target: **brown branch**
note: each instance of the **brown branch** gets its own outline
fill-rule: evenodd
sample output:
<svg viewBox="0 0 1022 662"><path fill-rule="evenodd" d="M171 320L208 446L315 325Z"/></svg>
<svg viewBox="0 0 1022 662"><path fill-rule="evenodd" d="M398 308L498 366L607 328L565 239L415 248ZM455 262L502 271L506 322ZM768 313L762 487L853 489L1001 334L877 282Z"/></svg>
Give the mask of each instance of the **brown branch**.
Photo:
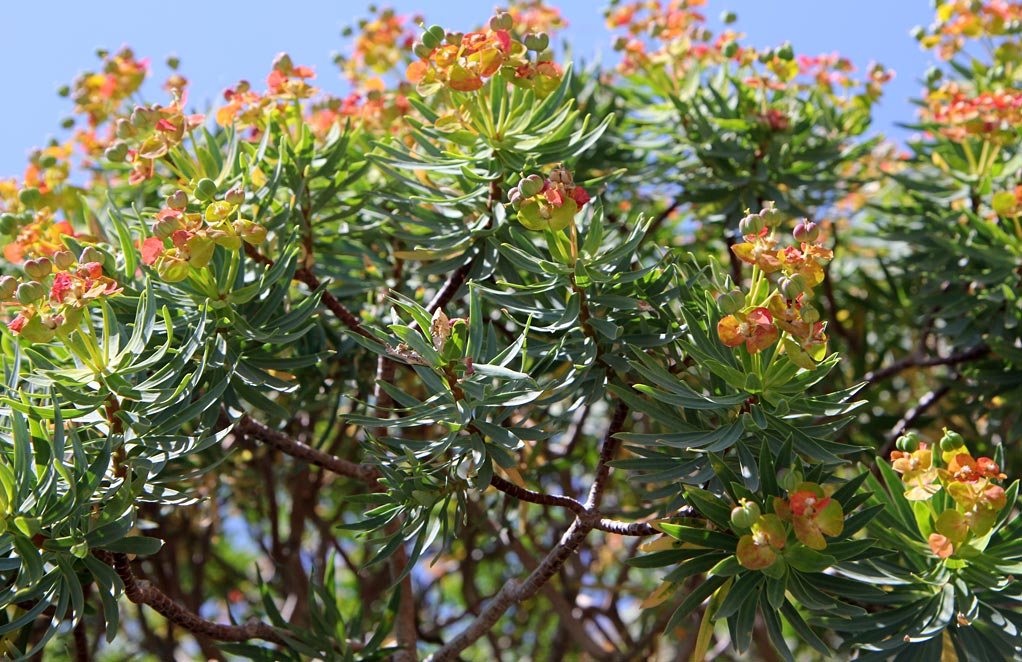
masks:
<svg viewBox="0 0 1022 662"><path fill-rule="evenodd" d="M609 462L613 460L621 444L620 440L616 439L615 435L622 430L629 410L624 401L619 401L616 407L601 445L600 455L595 476L585 505L587 510L592 510L599 507L609 477L610 469Z"/></svg>
<svg viewBox="0 0 1022 662"><path fill-rule="evenodd" d="M272 429L246 415L237 423L237 429L246 436L263 442L290 456L339 475L359 479L374 487L380 475L376 467L366 464L359 464L326 453L291 438L276 430Z"/></svg>
<svg viewBox="0 0 1022 662"><path fill-rule="evenodd" d="M985 345L980 345L971 349L944 357L927 357L915 354L895 362L883 368L866 374L863 379L870 385L888 378L904 370L914 367L929 367L945 365L954 365L979 359L990 353L991 349Z"/></svg>
<svg viewBox="0 0 1022 662"><path fill-rule="evenodd" d="M559 542L522 583L510 578L471 624L453 639L427 658L426 662L447 662L457 659L461 652L488 632L509 608L533 597L563 566L582 544L590 531L597 527L601 520L597 510L610 470L608 463L616 452L620 442L614 436L622 430L628 411L627 406L619 402L605 433L595 477L583 512L578 514Z"/></svg>
<svg viewBox="0 0 1022 662"><path fill-rule="evenodd" d="M143 580L137 580L130 566L128 555L121 553L113 553L98 550L94 553L102 561L112 566L124 585L124 594L133 603L148 606L162 615L171 623L179 626L195 635L207 637L213 640L231 642L242 642L254 639L260 639L282 645L284 641L274 628L262 622L250 621L243 625L231 625L213 622L205 619L174 601L162 591Z"/></svg>
<svg viewBox="0 0 1022 662"><path fill-rule="evenodd" d="M885 458L894 447L897 439L901 435L920 418L925 414L926 410L934 405L950 391L952 382L961 377L956 373L951 376L950 381L927 393L921 397L916 406L907 411L905 415L897 422L888 435L884 445L878 452L878 458Z"/></svg>
<svg viewBox="0 0 1022 662"><path fill-rule="evenodd" d="M519 500L540 505L561 507L566 508L577 515L582 516L586 514L585 506L573 498L560 495L552 495L533 491L510 482L495 474L491 478L490 485L502 492Z"/></svg>
<svg viewBox="0 0 1022 662"><path fill-rule="evenodd" d="M321 301L343 324L356 333L372 340L379 342L377 338L367 331L356 316L349 310L330 292L324 288L321 297ZM314 290L320 288L321 282L315 274L307 267L301 267L294 273L294 278L305 284ZM269 267L274 266L274 260L258 252L256 248L246 243L244 247L246 256L259 263Z"/></svg>
<svg viewBox="0 0 1022 662"><path fill-rule="evenodd" d="M73 630L73 637L75 653L75 658L76 662L90 662L91 658L91 651L89 647L85 626L85 620L80 618Z"/></svg>

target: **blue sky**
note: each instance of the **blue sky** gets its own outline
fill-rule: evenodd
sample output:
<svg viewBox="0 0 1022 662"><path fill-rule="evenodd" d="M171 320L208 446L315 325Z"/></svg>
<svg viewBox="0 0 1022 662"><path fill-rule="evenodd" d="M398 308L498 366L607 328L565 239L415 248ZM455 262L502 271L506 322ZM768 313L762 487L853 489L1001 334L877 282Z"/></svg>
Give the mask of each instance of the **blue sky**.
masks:
<svg viewBox="0 0 1022 662"><path fill-rule="evenodd" d="M150 57L155 65L148 96L153 101L165 101L157 85L167 74L162 62L173 53L182 59L181 72L191 81L190 104L202 109L219 100L222 91L244 77L256 83L264 78L276 53L287 50L295 63L314 66L319 86L340 93L345 89L332 62L332 54L345 48L339 29L366 14L367 3L304 0L231 2L187 0L151 4L123 1L46 3L39 1L8 3L4 10L4 37L0 41L0 58L7 72L0 117L0 177L21 174L29 149L44 144L50 135L59 135L59 121L70 113L72 103L55 95L57 87L70 82L79 71L95 65L94 49L130 45L139 56ZM838 51L862 68L874 59L898 71L877 113L875 126L881 131L904 137L893 124L912 120L915 112L907 99L919 95L921 75L933 61L908 34L912 27L933 20L929 0L709 0L705 13L714 19L726 8L739 13L737 29L746 33L750 44L768 47L790 39L798 53L815 54ZM610 55L609 35L603 25L602 4L580 0L554 2L572 25L566 33L578 56L590 57L599 51ZM420 13L449 29L467 29L484 22L492 12L492 3L467 0L398 0L379 4L393 6L401 13Z"/></svg>

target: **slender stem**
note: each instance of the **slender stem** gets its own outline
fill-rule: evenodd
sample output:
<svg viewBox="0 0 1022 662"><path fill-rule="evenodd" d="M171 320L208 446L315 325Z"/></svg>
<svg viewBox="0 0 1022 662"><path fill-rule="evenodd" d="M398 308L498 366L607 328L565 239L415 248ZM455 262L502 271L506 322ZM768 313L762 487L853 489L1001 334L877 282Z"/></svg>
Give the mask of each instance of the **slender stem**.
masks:
<svg viewBox="0 0 1022 662"><path fill-rule="evenodd" d="M124 585L124 594L133 603L148 606L164 616L168 621L196 635L219 641L234 642L242 642L254 639L260 639L283 645L284 641L274 628L262 622L250 621L243 625L228 625L207 620L176 602L158 588L153 586L148 581L137 580L130 566L127 554L121 553L111 553L98 549L95 554L100 560L112 566Z"/></svg>

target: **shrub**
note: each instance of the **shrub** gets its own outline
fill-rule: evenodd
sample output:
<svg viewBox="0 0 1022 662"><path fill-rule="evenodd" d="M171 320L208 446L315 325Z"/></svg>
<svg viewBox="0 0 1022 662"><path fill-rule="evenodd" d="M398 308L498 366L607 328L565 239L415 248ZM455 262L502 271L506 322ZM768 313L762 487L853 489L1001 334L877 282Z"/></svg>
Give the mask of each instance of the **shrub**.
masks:
<svg viewBox="0 0 1022 662"><path fill-rule="evenodd" d="M1018 3L938 2L937 21L917 36L947 63L929 73L916 136L905 149L867 134L872 109L891 73L875 64L858 77L846 59L750 47L737 32L710 32L695 0L613 3L607 14L621 58L614 68L577 67L551 48L561 14L537 1L511 7L471 33L421 26L384 9L359 24L351 56L337 58L354 91L341 98L320 91L313 71L280 54L262 87L241 80L207 116L185 108L187 80L174 72L165 104L133 104L148 67L128 49L110 53L66 90L80 119L72 140L37 151L21 180L0 181L4 385L0 401L0 635L6 656L195 657L262 660L675 659L755 654L765 659L1000 660L1020 657L1022 538L1017 503L1022 375L1022 213ZM983 57L967 54L980 37L989 48Z"/></svg>

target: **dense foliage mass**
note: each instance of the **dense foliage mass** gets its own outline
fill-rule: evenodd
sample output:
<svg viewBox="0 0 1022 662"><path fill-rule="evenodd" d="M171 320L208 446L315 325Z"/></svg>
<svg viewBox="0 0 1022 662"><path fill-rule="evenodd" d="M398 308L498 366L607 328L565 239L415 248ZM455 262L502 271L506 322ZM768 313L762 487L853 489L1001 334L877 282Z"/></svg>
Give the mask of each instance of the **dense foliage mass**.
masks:
<svg viewBox="0 0 1022 662"><path fill-rule="evenodd" d="M562 16L536 0L497 12L484 27L463 33L378 10L351 32L353 53L337 61L353 92L338 98L317 87L316 73L281 54L263 83L238 82L206 116L186 106L187 79L175 72L160 104L137 101L149 66L128 49L108 53L64 91L74 103L73 137L35 152L22 178L0 181L3 388L0 392L0 648L11 659L494 660L858 659L998 661L1022 657L1022 533L1013 474L1022 459L1022 2L945 0L917 38L946 64L928 72L914 139L904 148L867 136L872 108L892 74L877 64L861 72L839 56L799 56L789 44L758 50L733 30L711 31L700 0L614 2L606 14L620 58L610 69L573 65L552 49Z"/></svg>

